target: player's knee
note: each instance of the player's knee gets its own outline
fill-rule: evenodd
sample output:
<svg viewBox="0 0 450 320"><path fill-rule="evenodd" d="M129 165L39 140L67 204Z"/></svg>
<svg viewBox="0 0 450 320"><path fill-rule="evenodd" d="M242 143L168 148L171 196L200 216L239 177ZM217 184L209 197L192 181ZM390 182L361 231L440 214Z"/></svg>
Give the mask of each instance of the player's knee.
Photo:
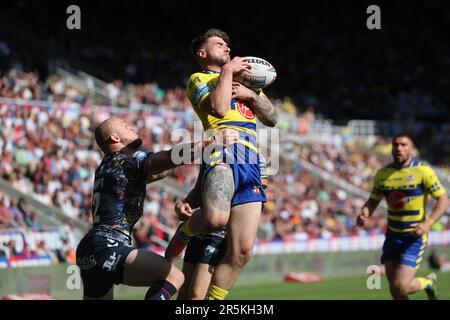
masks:
<svg viewBox="0 0 450 320"><path fill-rule="evenodd" d="M409 284L402 282L394 282L390 284L390 291L391 291L393 295L400 296L404 296L408 295L409 288Z"/></svg>
<svg viewBox="0 0 450 320"><path fill-rule="evenodd" d="M222 212L218 209L217 211L213 213L210 219L208 219L208 229L212 231L223 228L227 225L228 219L228 215L226 212Z"/></svg>
<svg viewBox="0 0 450 320"><path fill-rule="evenodd" d="M174 267L173 267L170 272L166 279L169 283L170 282L178 291L180 287L181 287L185 280L184 275L178 268Z"/></svg>
<svg viewBox="0 0 450 320"><path fill-rule="evenodd" d="M236 250L232 253L232 258L234 262L235 265L239 268L243 268L253 255L253 247L251 246L243 246Z"/></svg>

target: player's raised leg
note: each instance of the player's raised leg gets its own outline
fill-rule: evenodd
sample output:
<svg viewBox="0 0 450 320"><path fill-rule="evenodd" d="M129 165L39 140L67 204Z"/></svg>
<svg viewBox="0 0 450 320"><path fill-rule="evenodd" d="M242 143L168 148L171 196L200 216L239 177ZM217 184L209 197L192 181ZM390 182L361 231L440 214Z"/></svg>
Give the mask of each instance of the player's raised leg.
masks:
<svg viewBox="0 0 450 320"><path fill-rule="evenodd" d="M227 250L224 257L219 263L215 269L208 292L207 298L213 300L223 300L233 286L237 279L240 272L246 264L251 259L253 252L253 247L256 237L262 205L261 202L251 202L234 206L231 210L231 213L227 229L228 234L227 239Z"/></svg>
<svg viewBox="0 0 450 320"><path fill-rule="evenodd" d="M234 182L233 173L230 167L224 164L221 164L214 166L204 179L203 185L202 202L202 208L206 217L207 222L199 223L196 221L192 221L190 225L191 231L195 234L208 233L222 228L226 226L230 217L231 202L234 190Z"/></svg>
<svg viewBox="0 0 450 320"><path fill-rule="evenodd" d="M220 164L215 166L209 171L204 179L202 197L202 208L197 210L190 219L180 224L175 234L170 241L165 253L165 257L173 261L173 257L179 257L189 241L193 237L200 234L206 234L219 229L225 227L230 216L231 201L234 190L234 186L233 173L228 165Z"/></svg>
<svg viewBox="0 0 450 320"><path fill-rule="evenodd" d="M134 249L127 257L124 266L123 282L125 285L136 286L151 286L145 297L146 300L170 300L184 282L184 275L178 268L159 255L150 251Z"/></svg>

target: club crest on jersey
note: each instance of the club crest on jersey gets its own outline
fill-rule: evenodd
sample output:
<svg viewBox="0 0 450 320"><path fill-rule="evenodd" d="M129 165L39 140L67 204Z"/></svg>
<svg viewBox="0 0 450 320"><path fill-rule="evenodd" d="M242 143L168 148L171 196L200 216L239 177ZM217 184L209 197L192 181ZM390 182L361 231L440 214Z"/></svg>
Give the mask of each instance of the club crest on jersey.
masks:
<svg viewBox="0 0 450 320"><path fill-rule="evenodd" d="M411 181L415 179L415 176L413 174L409 175L406 179L407 181Z"/></svg>
<svg viewBox="0 0 450 320"><path fill-rule="evenodd" d="M247 106L245 103L237 102L235 104L241 115L248 119L253 119L254 117L253 111L249 108Z"/></svg>
<svg viewBox="0 0 450 320"><path fill-rule="evenodd" d="M260 194L260 190L259 186L255 185L254 184L253 191L254 193L259 195Z"/></svg>

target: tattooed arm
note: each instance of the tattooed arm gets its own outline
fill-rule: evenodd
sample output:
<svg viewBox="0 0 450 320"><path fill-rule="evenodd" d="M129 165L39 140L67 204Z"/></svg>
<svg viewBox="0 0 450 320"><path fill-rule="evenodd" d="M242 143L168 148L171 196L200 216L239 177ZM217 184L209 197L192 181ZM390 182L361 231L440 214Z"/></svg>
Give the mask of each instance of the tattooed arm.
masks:
<svg viewBox="0 0 450 320"><path fill-rule="evenodd" d="M233 82L233 93L232 97L240 100L244 100L250 103L253 111L255 112L258 119L265 125L269 127L275 127L278 121L278 117L276 109L267 97L258 95L258 94L237 82Z"/></svg>
<svg viewBox="0 0 450 320"><path fill-rule="evenodd" d="M278 121L278 117L276 109L267 97L258 95L253 91L253 97L250 101L253 110L256 114L257 118L265 125L269 127L275 127Z"/></svg>

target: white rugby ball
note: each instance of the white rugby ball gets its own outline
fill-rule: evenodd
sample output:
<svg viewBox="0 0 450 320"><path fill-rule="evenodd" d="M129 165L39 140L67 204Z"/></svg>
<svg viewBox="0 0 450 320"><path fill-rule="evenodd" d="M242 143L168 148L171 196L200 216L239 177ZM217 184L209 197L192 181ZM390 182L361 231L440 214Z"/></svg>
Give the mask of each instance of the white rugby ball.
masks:
<svg viewBox="0 0 450 320"><path fill-rule="evenodd" d="M256 90L262 89L268 86L274 82L277 76L276 71L272 64L265 60L257 57L250 56L248 57L244 57L244 61L245 61L251 65L250 75L245 75L239 82L251 89Z"/></svg>

